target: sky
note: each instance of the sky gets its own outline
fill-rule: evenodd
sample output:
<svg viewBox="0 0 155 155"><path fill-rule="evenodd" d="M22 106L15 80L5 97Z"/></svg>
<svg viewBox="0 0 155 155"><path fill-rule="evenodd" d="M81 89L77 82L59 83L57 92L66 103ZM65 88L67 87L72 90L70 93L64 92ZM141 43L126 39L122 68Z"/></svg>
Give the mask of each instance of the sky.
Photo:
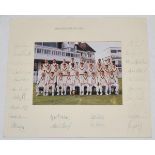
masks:
<svg viewBox="0 0 155 155"><path fill-rule="evenodd" d="M101 58L107 57L107 52L104 51L109 47L121 47L121 42L115 42L117 41L113 42L87 42L87 44L88 44L96 51L95 55L96 59Z"/></svg>

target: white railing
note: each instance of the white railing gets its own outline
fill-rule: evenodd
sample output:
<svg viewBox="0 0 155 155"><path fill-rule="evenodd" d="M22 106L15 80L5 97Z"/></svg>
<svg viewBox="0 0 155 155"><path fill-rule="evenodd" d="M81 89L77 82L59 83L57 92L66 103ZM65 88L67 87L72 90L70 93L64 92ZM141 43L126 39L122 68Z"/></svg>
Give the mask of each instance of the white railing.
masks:
<svg viewBox="0 0 155 155"><path fill-rule="evenodd" d="M116 52L118 53L111 53L111 56L114 58L121 58L121 52Z"/></svg>
<svg viewBox="0 0 155 155"><path fill-rule="evenodd" d="M35 58L41 57L45 58L44 57L48 58L49 56L53 57L52 56L56 57L54 56L63 57L69 57L80 58L81 54L80 56L80 53L73 52L69 51L56 48L42 46L36 45L35 48Z"/></svg>
<svg viewBox="0 0 155 155"><path fill-rule="evenodd" d="M82 56L83 58L83 54L81 57L81 53L78 53L78 51L71 51L64 49L63 50L61 49L50 47L43 46L39 45L36 45L35 48L35 59L45 59L49 60L54 59L61 61L64 59L68 60L66 59L70 60L71 57L73 57L79 61ZM94 61L95 57L93 54L91 57L88 57L86 54L84 57L88 59L93 59Z"/></svg>

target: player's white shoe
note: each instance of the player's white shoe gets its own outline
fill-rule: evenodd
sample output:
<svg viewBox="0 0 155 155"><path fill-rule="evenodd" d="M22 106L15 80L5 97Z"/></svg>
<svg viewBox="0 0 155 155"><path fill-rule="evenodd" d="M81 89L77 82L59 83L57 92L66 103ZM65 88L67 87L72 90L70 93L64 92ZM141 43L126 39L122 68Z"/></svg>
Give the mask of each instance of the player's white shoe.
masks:
<svg viewBox="0 0 155 155"><path fill-rule="evenodd" d="M115 95L118 95L120 93L116 92L115 91Z"/></svg>

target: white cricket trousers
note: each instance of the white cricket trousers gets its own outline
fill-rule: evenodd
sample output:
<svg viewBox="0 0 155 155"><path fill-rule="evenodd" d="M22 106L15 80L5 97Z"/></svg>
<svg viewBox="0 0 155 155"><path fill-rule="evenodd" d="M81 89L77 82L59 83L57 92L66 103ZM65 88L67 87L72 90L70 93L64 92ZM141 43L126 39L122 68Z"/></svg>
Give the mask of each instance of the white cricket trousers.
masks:
<svg viewBox="0 0 155 155"><path fill-rule="evenodd" d="M81 94L84 94L84 87L87 87L87 95L89 91L90 93L90 88L89 84L83 84L81 87Z"/></svg>
<svg viewBox="0 0 155 155"><path fill-rule="evenodd" d="M37 84L36 87L36 93L39 93L39 88L43 88L43 93L46 94L44 93L48 92L48 88L46 84L46 86L42 84Z"/></svg>
<svg viewBox="0 0 155 155"><path fill-rule="evenodd" d="M68 86L70 89L70 96L72 91L73 91L73 85L65 85L64 87L65 93L66 96L67 88Z"/></svg>
<svg viewBox="0 0 155 155"><path fill-rule="evenodd" d="M109 86L109 94L111 94L111 89L114 85L115 89L115 93L118 93L119 87L120 86L116 83L112 84Z"/></svg>
<svg viewBox="0 0 155 155"><path fill-rule="evenodd" d="M51 86L51 90L52 94L54 93L55 89L55 84L49 84L48 87L48 93Z"/></svg>
<svg viewBox="0 0 155 155"><path fill-rule="evenodd" d="M59 96L60 91L62 96L63 94L63 93L65 90L64 85L57 85L57 91ZM60 89L60 87L61 87L61 88Z"/></svg>
<svg viewBox="0 0 155 155"><path fill-rule="evenodd" d="M100 91L102 95L102 90L103 86L105 87L105 94L109 93L108 92L108 85L100 85L99 86L98 93Z"/></svg>
<svg viewBox="0 0 155 155"><path fill-rule="evenodd" d="M91 85L89 89L90 91L90 96L92 93L92 88L95 87L96 88L96 92L98 92L99 88L99 86L95 85Z"/></svg>

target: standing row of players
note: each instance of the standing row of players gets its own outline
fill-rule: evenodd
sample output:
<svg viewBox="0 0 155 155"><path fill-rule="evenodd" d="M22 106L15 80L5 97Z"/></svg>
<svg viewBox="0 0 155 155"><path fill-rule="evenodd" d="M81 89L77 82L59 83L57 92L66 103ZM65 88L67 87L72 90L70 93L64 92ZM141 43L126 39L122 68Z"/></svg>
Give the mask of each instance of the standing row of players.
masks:
<svg viewBox="0 0 155 155"><path fill-rule="evenodd" d="M48 96L50 91L52 93L52 97L54 94L59 95L66 95L67 89L68 87L69 89L69 95L74 94L75 94L76 87L79 87L79 95L92 95L93 87L95 87L96 93L98 95L103 95L103 87L105 88L104 90L104 94L106 95L110 95L111 93L112 87L114 87L115 93L117 96L119 93L119 89L118 78L119 72L115 64L113 63L111 58L109 58L105 61L98 59L97 63L87 63L82 60L79 64L73 60L75 59L71 57L71 61L68 63L64 60L59 66L54 59L51 65L46 59L45 63L41 65L41 67L38 72L38 78L36 86L36 96L40 95L40 88L44 89L43 90L43 94L44 96ZM86 88L86 93L85 90L85 86Z"/></svg>

